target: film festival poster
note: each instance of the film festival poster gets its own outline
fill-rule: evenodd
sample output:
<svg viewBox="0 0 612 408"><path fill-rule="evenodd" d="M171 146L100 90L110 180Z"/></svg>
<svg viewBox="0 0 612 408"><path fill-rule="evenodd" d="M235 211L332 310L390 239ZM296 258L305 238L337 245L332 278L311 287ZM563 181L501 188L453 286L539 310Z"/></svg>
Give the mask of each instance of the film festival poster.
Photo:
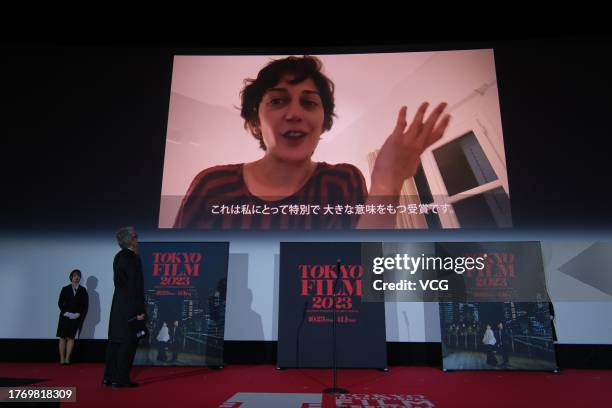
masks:
<svg viewBox="0 0 612 408"><path fill-rule="evenodd" d="M278 367L332 367L335 348L337 366L349 368L386 368L386 340L384 303L362 302L364 269L361 263L361 243L308 243L282 242L280 252L278 357L277 362ZM335 345L334 340L334 317L335 321Z"/></svg>
<svg viewBox="0 0 612 408"><path fill-rule="evenodd" d="M223 242L180 243L176 242L146 242L139 244L139 250L143 263L147 325L149 335L140 340L135 358L134 365L219 366L223 364L223 354L227 276L229 249L229 243Z"/></svg>
<svg viewBox="0 0 612 408"><path fill-rule="evenodd" d="M558 370L552 332L552 326L540 246L539 242L514 242L468 243L436 243L436 255L443 258L475 258L483 261L460 274L463 286L451 293L452 298L439 304L443 361L443 370L530 370L553 371Z"/></svg>

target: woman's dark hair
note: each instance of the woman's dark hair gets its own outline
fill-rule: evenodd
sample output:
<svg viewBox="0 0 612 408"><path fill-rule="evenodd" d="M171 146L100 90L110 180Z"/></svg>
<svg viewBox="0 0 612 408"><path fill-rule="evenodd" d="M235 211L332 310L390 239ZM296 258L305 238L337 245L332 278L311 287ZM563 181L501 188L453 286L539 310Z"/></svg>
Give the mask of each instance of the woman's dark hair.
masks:
<svg viewBox="0 0 612 408"><path fill-rule="evenodd" d="M333 122L335 104L334 99L334 83L321 72L322 64L318 58L310 56L297 57L291 56L286 58L272 61L259 71L256 79L244 79L244 88L240 91L241 101L241 116L245 121L244 127L249 130L254 137L259 140L261 149L266 150L261 134L257 127L259 121L258 114L258 108L267 90L278 84L283 76L289 74L295 77L288 82L293 85L300 83L308 78L312 79L320 95L324 112L323 130L330 130Z"/></svg>
<svg viewBox="0 0 612 408"><path fill-rule="evenodd" d="M80 270L76 269L70 273L69 278L70 282L72 282L73 276L75 274L76 274L80 277L78 278L82 278L82 275Z"/></svg>

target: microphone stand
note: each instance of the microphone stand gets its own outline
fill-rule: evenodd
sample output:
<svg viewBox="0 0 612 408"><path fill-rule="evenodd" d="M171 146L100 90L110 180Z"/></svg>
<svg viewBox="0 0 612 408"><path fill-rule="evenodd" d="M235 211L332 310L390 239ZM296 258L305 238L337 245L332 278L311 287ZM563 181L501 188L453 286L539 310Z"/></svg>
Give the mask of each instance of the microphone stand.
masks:
<svg viewBox="0 0 612 408"><path fill-rule="evenodd" d="M341 260L339 258L337 261L337 276L333 286L333 305L332 303L333 311L332 334L332 373L333 383L331 388L325 388L322 392L329 394L344 394L349 393L347 389L337 387L337 372L336 349L336 288L340 275Z"/></svg>
<svg viewBox="0 0 612 408"><path fill-rule="evenodd" d="M299 356L300 352L300 340L301 332L304 322L305 322L306 314L308 306L308 300L306 300L304 304L302 315L302 318L299 325L298 326L297 330L296 343L296 368L300 368L300 363L299 365L300 360Z"/></svg>

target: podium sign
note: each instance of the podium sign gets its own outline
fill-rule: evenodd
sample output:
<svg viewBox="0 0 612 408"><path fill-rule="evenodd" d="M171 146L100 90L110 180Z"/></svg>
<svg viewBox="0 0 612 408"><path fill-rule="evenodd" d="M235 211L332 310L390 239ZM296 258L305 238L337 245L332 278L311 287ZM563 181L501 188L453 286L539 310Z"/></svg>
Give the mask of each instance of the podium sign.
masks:
<svg viewBox="0 0 612 408"><path fill-rule="evenodd" d="M387 364L384 302L362 302L364 269L361 263L362 243L292 243L281 243L280 258L278 356L278 367L331 367L333 362L333 322L335 316L336 326L335 346L337 367L346 368L385 368Z"/></svg>

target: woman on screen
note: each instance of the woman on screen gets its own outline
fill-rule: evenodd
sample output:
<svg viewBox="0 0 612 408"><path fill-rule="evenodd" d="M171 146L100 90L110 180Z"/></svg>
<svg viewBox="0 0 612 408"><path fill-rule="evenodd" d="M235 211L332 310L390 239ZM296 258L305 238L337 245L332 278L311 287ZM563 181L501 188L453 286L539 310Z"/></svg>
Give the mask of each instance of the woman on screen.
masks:
<svg viewBox="0 0 612 408"><path fill-rule="evenodd" d="M59 344L60 364L68 366L71 362L71 356L77 331L80 331L88 309L88 297L87 290L82 286L80 286L81 274L80 270L74 269L69 276L70 284L62 288L58 302L60 313L56 335L59 339Z"/></svg>
<svg viewBox="0 0 612 408"><path fill-rule="evenodd" d="M333 164L312 161L312 156L323 133L331 129L334 116L334 83L322 73L322 64L315 56L285 58L272 61L259 72L256 79L247 79L241 93L241 114L245 126L257 141L263 151L262 158L253 162L215 166L204 170L196 176L182 202L175 223L175 228L240 229L335 229L358 228L395 228L395 215L366 212L367 206L397 206L401 187L405 179L413 177L419 165L421 153L442 136L449 122L449 115L441 116L446 104L442 103L426 118L427 102L421 105L409 126L406 120L406 107L400 108L394 129L381 148L373 169L369 195L366 189L364 177L358 168L347 163Z"/></svg>

